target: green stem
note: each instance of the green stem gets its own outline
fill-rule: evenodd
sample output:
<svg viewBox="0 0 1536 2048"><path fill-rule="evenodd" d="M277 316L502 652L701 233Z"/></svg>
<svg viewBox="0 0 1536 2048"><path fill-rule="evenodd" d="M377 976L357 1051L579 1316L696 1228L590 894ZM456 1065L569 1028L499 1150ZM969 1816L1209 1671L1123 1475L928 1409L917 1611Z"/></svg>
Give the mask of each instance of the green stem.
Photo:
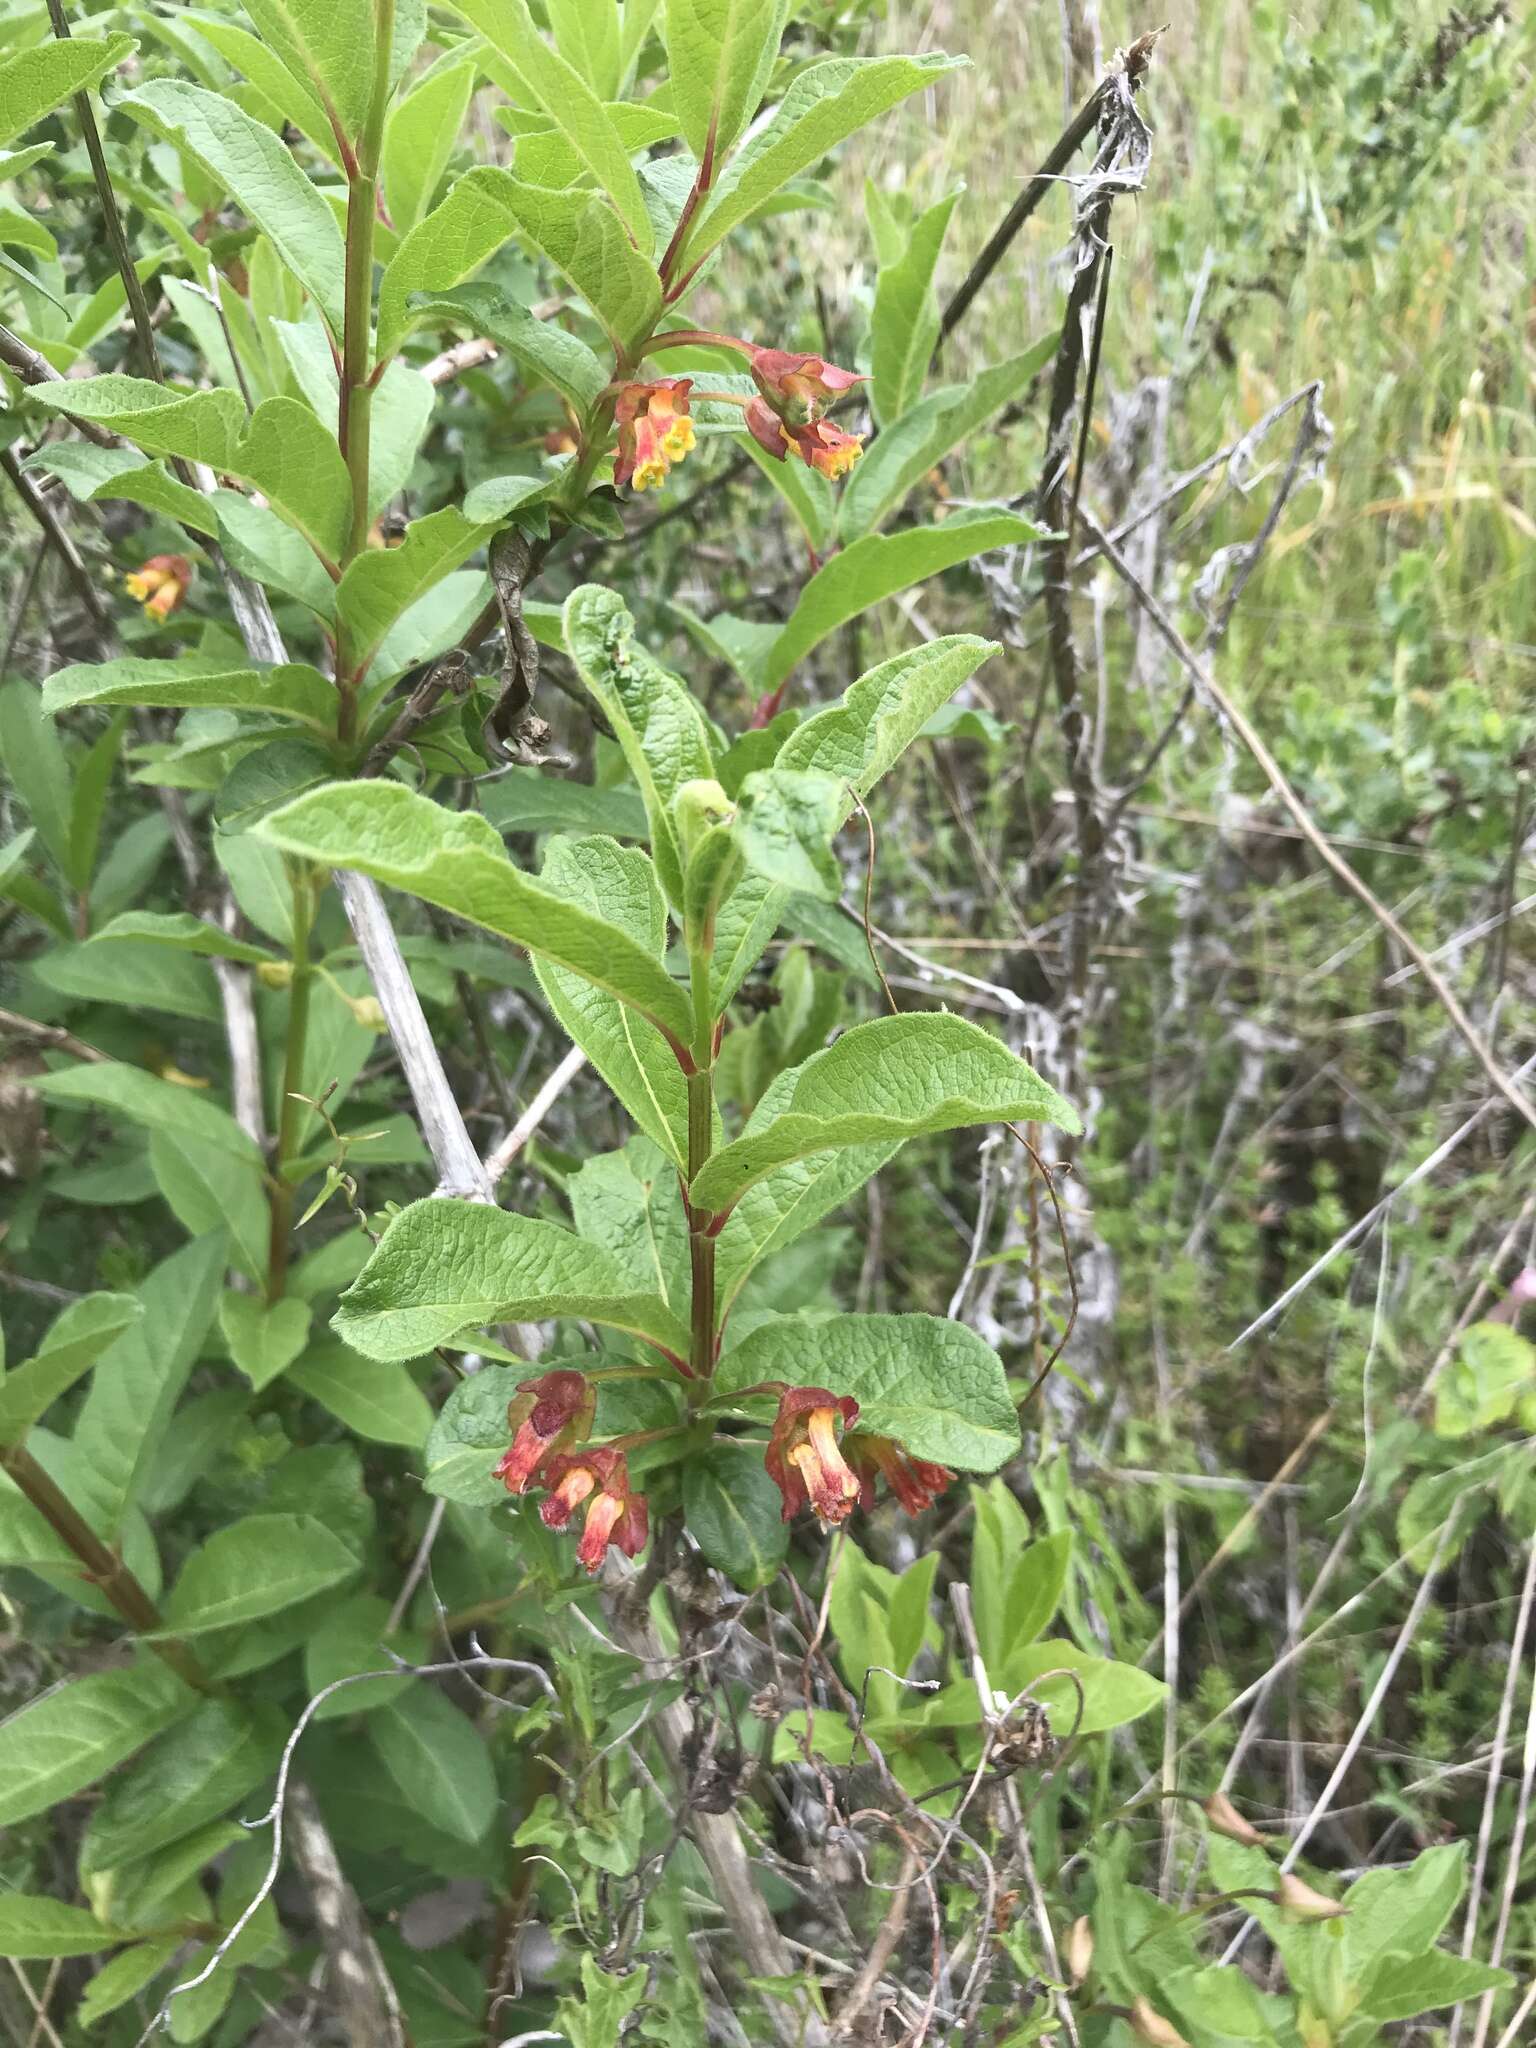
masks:
<svg viewBox="0 0 1536 2048"><path fill-rule="evenodd" d="M372 316L374 245L378 203L378 174L390 88L391 57L394 33L395 0L375 0L374 76L368 116L355 156L348 157L348 201L345 239L344 312L337 440L351 480L352 523L342 569L365 549L368 540L372 393ZM338 735L344 742L355 739L359 677L343 636L337 669L340 700Z"/></svg>
<svg viewBox="0 0 1536 2048"><path fill-rule="evenodd" d="M0 1448L0 1467L81 1563L85 1579L97 1585L114 1608L134 1630L152 1638L146 1646L192 1688L205 1693L215 1690L212 1682L189 1647L178 1638L159 1636L165 1625L159 1610L135 1574L84 1519L46 1471L22 1444Z"/></svg>
<svg viewBox="0 0 1536 2048"><path fill-rule="evenodd" d="M688 1173L690 1184L708 1160L713 1146L714 1094L713 1090L714 1026L711 1003L712 947L707 937L690 931L688 941L695 1026L692 1070L687 1077L688 1123ZM703 1392L713 1374L715 1358L716 1275L716 1238L709 1233L710 1214L687 1205L692 1285L691 1338L689 1364L694 1387Z"/></svg>
<svg viewBox="0 0 1536 2048"><path fill-rule="evenodd" d="M270 1304L282 1298L288 1269L296 1189L285 1170L297 1153L300 1123L305 1104L298 1098L303 1082L311 990L315 970L310 957L309 942L314 903L309 873L295 865L292 871L293 926L292 968L277 1142L270 1201L270 1229L266 1298Z"/></svg>

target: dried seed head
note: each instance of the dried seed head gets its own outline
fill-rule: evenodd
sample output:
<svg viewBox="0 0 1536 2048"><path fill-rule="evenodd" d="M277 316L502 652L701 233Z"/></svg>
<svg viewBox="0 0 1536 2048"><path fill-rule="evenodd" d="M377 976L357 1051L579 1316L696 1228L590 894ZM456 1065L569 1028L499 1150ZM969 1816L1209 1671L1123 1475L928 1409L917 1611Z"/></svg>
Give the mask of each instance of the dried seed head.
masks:
<svg viewBox="0 0 1536 2048"><path fill-rule="evenodd" d="M1224 1792L1217 1790L1204 1803L1203 1810L1212 1829L1225 1837L1249 1846L1263 1846L1264 1837L1238 1811Z"/></svg>
<svg viewBox="0 0 1536 2048"><path fill-rule="evenodd" d="M1136 1997L1131 2008L1131 2026L1134 2033L1153 2048L1190 2048L1190 2045L1172 2024L1156 2011L1144 1997Z"/></svg>
<svg viewBox="0 0 1536 2048"><path fill-rule="evenodd" d="M1091 1922L1087 1916L1081 1916L1073 1922L1068 1932L1064 1948L1064 1957L1070 1982L1074 1990L1085 1981L1091 1968L1095 1946Z"/></svg>
<svg viewBox="0 0 1536 2048"><path fill-rule="evenodd" d="M1291 1874L1283 1874L1278 1879L1275 1901L1287 1918L1296 1923L1313 1923L1345 1916L1350 1910L1339 1902L1328 1897Z"/></svg>

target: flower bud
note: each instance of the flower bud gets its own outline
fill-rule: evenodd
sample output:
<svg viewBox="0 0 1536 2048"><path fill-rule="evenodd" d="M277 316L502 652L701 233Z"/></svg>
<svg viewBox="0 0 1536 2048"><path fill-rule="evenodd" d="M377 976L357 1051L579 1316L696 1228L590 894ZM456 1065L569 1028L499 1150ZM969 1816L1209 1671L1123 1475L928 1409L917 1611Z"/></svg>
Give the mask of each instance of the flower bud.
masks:
<svg viewBox="0 0 1536 2048"><path fill-rule="evenodd" d="M1138 1996L1132 2003L1130 2025L1138 2038L1150 2044L1152 2048L1191 2048L1184 2036L1143 1997Z"/></svg>
<svg viewBox="0 0 1536 2048"><path fill-rule="evenodd" d="M1204 1803L1203 1810L1213 1831L1227 1838L1248 1846L1263 1846L1265 1839L1255 1827L1242 1816L1224 1792L1217 1790Z"/></svg>
<svg viewBox="0 0 1536 2048"><path fill-rule="evenodd" d="M1346 1916L1350 1908L1323 1894L1290 1873L1279 1876L1274 1900L1288 1921L1299 1924L1309 1924Z"/></svg>
<svg viewBox="0 0 1536 2048"><path fill-rule="evenodd" d="M256 967L256 976L263 986L272 990L286 989L292 984L293 970L291 961L261 961Z"/></svg>
<svg viewBox="0 0 1536 2048"><path fill-rule="evenodd" d="M1064 1947L1064 1959L1071 1987L1076 1988L1085 1981L1091 1968L1095 1945L1091 1922L1086 1915L1075 1920L1069 1929Z"/></svg>

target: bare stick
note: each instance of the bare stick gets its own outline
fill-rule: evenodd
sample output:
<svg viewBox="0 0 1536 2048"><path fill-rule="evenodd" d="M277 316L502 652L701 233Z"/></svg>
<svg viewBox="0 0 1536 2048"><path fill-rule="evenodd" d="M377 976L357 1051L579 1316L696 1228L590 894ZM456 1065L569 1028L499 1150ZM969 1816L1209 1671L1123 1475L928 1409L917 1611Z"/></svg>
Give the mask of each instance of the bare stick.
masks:
<svg viewBox="0 0 1536 2048"><path fill-rule="evenodd" d="M537 1131L554 1104L586 1063L586 1055L580 1048L572 1046L547 1077L528 1106L484 1161L484 1172L493 1190L505 1174L518 1154Z"/></svg>
<svg viewBox="0 0 1536 2048"><path fill-rule="evenodd" d="M309 1887L323 1947L328 1957L337 2015L350 2048L403 2048L404 2036L398 2000L370 1931L357 1894L344 1874L334 1845L309 1786L296 1781L289 1796L289 1838L295 1860Z"/></svg>
<svg viewBox="0 0 1536 2048"><path fill-rule="evenodd" d="M1314 824L1307 809L1255 728L1189 645L1115 545L1085 511L1079 515L1103 553L1144 608L1158 632L1200 691L1205 695L1239 737L1316 854L1413 961L1494 1088L1531 1128L1536 1130L1536 1107L1502 1068L1455 993L1422 948Z"/></svg>
<svg viewBox="0 0 1536 2048"><path fill-rule="evenodd" d="M111 631L110 614L92 577L91 572L53 508L41 495L18 461L12 448L2 448L0 452L0 468L47 541L62 561L70 581L95 624L107 632Z"/></svg>
<svg viewBox="0 0 1536 2048"><path fill-rule="evenodd" d="M1525 1730L1522 1774L1514 1825L1506 1853L1505 1876L1497 1922L1488 1961L1498 1967L1502 1958L1516 1892L1519 1883L1533 1790L1536 1779L1536 1688L1533 1689ZM1472 2048L1483 2048L1491 2028L1495 1993L1490 1990L1480 2001Z"/></svg>

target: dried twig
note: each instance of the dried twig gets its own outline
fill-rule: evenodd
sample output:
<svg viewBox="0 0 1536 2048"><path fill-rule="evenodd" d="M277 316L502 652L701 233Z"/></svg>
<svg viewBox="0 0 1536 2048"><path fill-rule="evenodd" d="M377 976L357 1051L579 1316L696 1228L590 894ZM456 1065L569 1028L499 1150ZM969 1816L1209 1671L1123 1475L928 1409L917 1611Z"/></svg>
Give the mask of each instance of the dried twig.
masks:
<svg viewBox="0 0 1536 2048"><path fill-rule="evenodd" d="M537 1131L554 1104L586 1063L586 1056L580 1047L572 1046L547 1077L525 1110L485 1159L484 1172L493 1189L506 1174L515 1158Z"/></svg>

